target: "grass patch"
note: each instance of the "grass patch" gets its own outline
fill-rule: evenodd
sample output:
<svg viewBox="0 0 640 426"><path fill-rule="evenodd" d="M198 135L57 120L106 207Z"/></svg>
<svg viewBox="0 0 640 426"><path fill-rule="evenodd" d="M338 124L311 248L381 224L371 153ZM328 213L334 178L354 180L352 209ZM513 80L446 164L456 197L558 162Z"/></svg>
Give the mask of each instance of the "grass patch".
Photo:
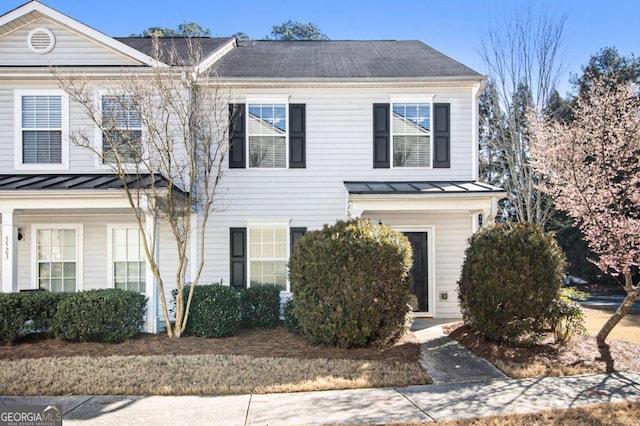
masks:
<svg viewBox="0 0 640 426"><path fill-rule="evenodd" d="M608 340L615 339L632 343L640 344L640 314L628 314L617 324L608 337ZM613 313L612 311L593 309L582 307L583 312L585 316L585 324L588 334L595 337L605 323Z"/></svg>
<svg viewBox="0 0 640 426"><path fill-rule="evenodd" d="M51 395L84 394L113 395L122 394L145 395L180 395L266 393L401 386L430 383L430 379L417 363L387 362L368 360L322 359L258 358L245 356L223 355L191 355L169 356L150 356L71 357L6 360L0 361L0 395Z"/></svg>
<svg viewBox="0 0 640 426"><path fill-rule="evenodd" d="M545 425L549 426L564 425L598 426L609 425L627 425L632 426L637 425L640 417L640 401L617 403L605 403L582 407L572 408L564 410L557 409L528 414L518 414L484 417L460 420L439 421L434 424L445 426L516 426L523 425L534 426ZM393 424L397 426L420 426L433 425L433 422L416 422L412 423Z"/></svg>

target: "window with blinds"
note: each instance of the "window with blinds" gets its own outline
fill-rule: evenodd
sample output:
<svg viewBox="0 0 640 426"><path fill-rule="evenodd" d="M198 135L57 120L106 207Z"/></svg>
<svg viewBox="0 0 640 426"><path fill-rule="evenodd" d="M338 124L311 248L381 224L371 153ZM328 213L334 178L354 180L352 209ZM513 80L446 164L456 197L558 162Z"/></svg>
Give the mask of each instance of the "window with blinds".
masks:
<svg viewBox="0 0 640 426"><path fill-rule="evenodd" d="M51 96L41 95L21 96L22 158L23 164L62 164L62 97L58 95Z"/></svg>
<svg viewBox="0 0 640 426"><path fill-rule="evenodd" d="M249 104L248 109L248 129L249 151L249 166L261 168L283 168L287 167L287 149L286 145L287 129L287 125L286 104Z"/></svg>
<svg viewBox="0 0 640 426"><path fill-rule="evenodd" d="M112 260L113 282L114 288L119 289L137 292L143 294L145 293L146 277L146 273L144 251L142 244L140 232L137 228L114 228L112 231Z"/></svg>
<svg viewBox="0 0 640 426"><path fill-rule="evenodd" d="M392 119L393 163L393 167L431 167L431 123L430 104L426 103L394 103L392 109Z"/></svg>
<svg viewBox="0 0 640 426"><path fill-rule="evenodd" d="M121 163L133 163L137 161L141 149L142 129L140 117L130 96L113 96L102 96L102 124L103 128L102 137L102 158L103 164L111 164L116 162L116 152L118 155L117 160Z"/></svg>

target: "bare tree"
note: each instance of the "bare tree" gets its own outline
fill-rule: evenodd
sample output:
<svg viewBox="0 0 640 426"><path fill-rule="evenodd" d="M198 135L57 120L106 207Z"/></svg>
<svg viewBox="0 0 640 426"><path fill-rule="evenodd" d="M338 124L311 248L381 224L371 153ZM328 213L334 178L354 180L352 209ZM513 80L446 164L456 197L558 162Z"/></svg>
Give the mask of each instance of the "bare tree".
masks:
<svg viewBox="0 0 640 426"><path fill-rule="evenodd" d="M611 271L624 277L623 287L628 295L598 333L597 342L601 348L606 347L605 340L613 328L630 310L632 305L640 297L640 285L632 283L632 268L640 266L640 162L640 99L635 85L629 82L621 82L615 85L603 77L594 79L577 100L574 110L574 120L567 123L530 114L532 125L532 153L535 159L533 165L538 172L548 177L542 188L554 197L559 208L563 209L576 220L591 248L600 257L595 263L604 271Z"/></svg>
<svg viewBox="0 0 640 426"><path fill-rule="evenodd" d="M499 26L492 28L485 38L480 52L504 115L502 121L494 124L502 126L500 131L494 131L495 138L487 143L493 151L501 152L502 159L499 163L505 172L503 184L508 194L508 216L515 220L532 222L545 226L553 216L553 203L537 186L538 177L529 165L529 146L526 113L527 107L532 106L539 111L544 108L555 88L562 73L561 52L564 24L567 16L554 17L546 7L536 13L529 7L523 10L517 10Z"/></svg>
<svg viewBox="0 0 640 426"><path fill-rule="evenodd" d="M61 69L54 69L54 75L71 100L78 103L101 134L102 144L97 144L91 132L78 130L69 134L72 142L95 153L119 178L142 238L146 260L157 284L162 311L169 337L179 337L185 330L194 287L198 283L204 264L204 244L208 220L213 209L218 185L222 176L222 165L228 150L227 137L229 92L221 86L213 72L200 72L198 68L202 58L200 45L196 39L187 39L188 55L164 45L155 37L153 55L158 62L158 66L128 72L112 82L94 82L87 77L69 73ZM161 272L157 252L159 233L157 223L164 223L170 230L177 252L177 265L174 277L165 277ZM166 284L173 281L177 284L175 323L171 325L168 302L165 295ZM197 240L197 259L191 259L189 250L193 237ZM197 262L193 276L187 279L190 262ZM192 284L185 301L183 290L188 284ZM191 235L192 226L197 226L197 235Z"/></svg>

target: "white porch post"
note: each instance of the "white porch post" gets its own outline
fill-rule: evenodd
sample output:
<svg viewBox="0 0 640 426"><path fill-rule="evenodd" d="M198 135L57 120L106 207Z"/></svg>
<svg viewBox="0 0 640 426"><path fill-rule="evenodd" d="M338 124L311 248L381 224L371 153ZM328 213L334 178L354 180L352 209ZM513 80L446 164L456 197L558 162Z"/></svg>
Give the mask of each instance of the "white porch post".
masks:
<svg viewBox="0 0 640 426"><path fill-rule="evenodd" d="M17 225L15 225L15 212L13 209L1 210L2 218L2 292L8 293L18 291L17 278Z"/></svg>
<svg viewBox="0 0 640 426"><path fill-rule="evenodd" d="M145 331L149 333L158 333L158 292L156 279L150 267L149 262L146 262L145 291L148 298L145 326ZM158 264L159 254L159 232L158 224L151 212L147 211L145 215L145 231L147 238L147 242L151 251L156 264Z"/></svg>

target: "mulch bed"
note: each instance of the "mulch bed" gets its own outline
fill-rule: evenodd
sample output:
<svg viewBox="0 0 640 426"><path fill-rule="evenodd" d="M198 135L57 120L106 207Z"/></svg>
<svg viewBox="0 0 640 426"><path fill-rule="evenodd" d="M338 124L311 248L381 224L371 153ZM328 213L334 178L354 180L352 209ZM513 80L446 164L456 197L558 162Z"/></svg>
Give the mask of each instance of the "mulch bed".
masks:
<svg viewBox="0 0 640 426"><path fill-rule="evenodd" d="M563 346L553 343L551 336L538 344L522 346L508 346L487 340L461 323L458 323L445 328L447 334L477 355L493 362L497 360L525 365L537 363L550 368L573 367L580 368L584 373L595 372L607 372L607 364L601 357L595 338L587 335L576 336ZM640 345L612 339L608 341L615 371L631 371L640 372Z"/></svg>
<svg viewBox="0 0 640 426"><path fill-rule="evenodd" d="M420 355L420 347L412 333L408 333L404 338L395 345L385 350L375 348L353 349L342 349L310 344L304 338L295 335L280 327L275 329L259 330L240 330L236 336L220 339L211 339L188 336L170 339L164 334L140 334L133 339L117 344L109 344L88 342L80 343L70 343L55 339L47 339L42 336L32 335L11 346L0 345L0 359L11 360L29 358L87 356L96 357L118 355L124 356L137 355L197 355L201 354L244 355L257 358L266 357L314 359L326 358L331 359L375 360L394 362L418 362Z"/></svg>

